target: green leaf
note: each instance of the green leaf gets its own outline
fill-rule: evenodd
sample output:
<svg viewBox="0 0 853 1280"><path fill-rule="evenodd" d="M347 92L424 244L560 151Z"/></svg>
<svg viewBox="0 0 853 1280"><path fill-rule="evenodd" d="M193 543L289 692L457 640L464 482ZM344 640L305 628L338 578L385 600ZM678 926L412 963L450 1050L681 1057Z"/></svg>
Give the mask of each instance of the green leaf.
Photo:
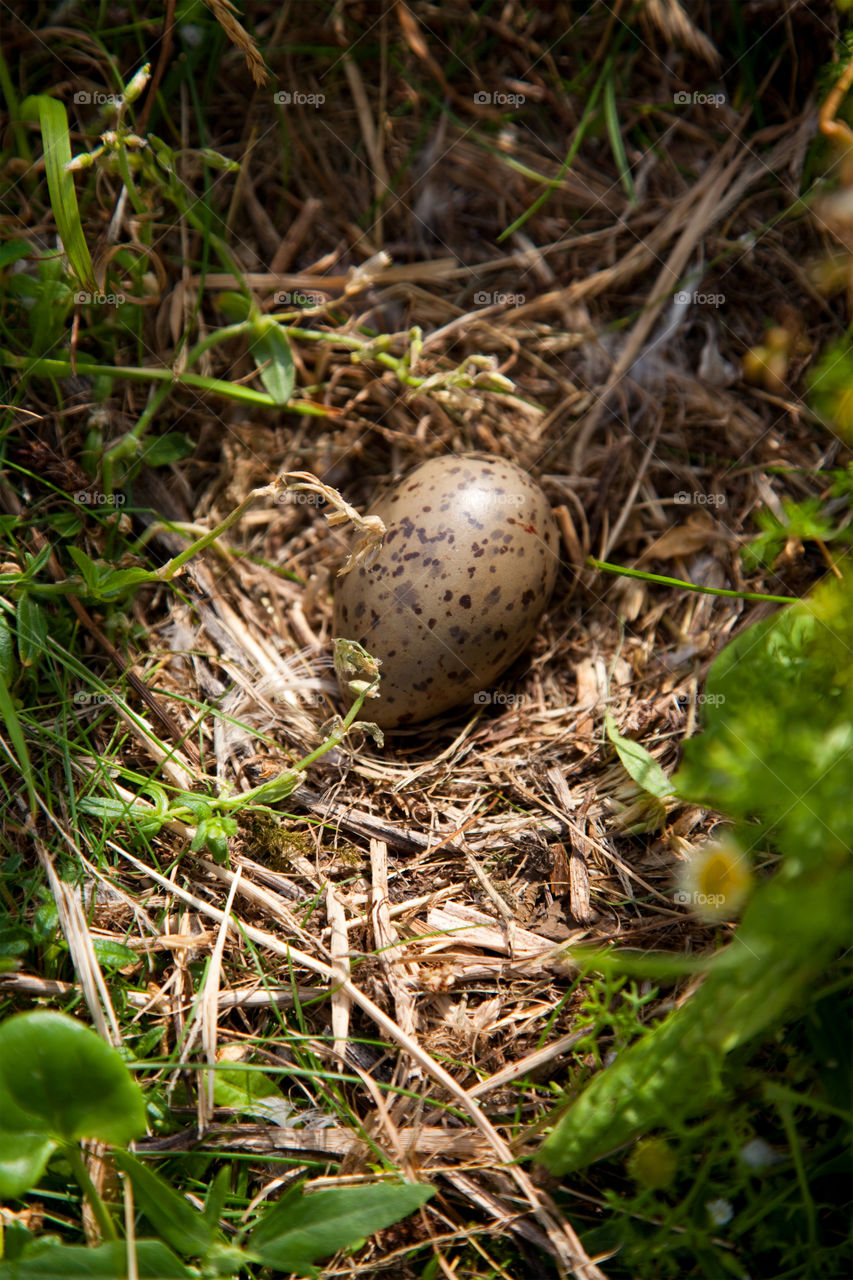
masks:
<svg viewBox="0 0 853 1280"><path fill-rule="evenodd" d="M68 552L83 577L88 594L96 600L110 600L134 587L158 580L155 573L140 566L135 566L124 569L116 569L105 562L93 560L77 546L69 545Z"/></svg>
<svg viewBox="0 0 853 1280"><path fill-rule="evenodd" d="M51 204L57 228L69 261L82 287L92 293L98 291L93 266L83 232L72 173L66 167L72 159L66 109L63 103L45 94L27 97L21 105L21 117L25 120L39 119L43 139L45 168Z"/></svg>
<svg viewBox="0 0 853 1280"><path fill-rule="evenodd" d="M17 664L13 634L5 613L0 613L0 675L8 687L14 683L17 673Z"/></svg>
<svg viewBox="0 0 853 1280"><path fill-rule="evenodd" d="M156 574L139 566L123 569L110 569L103 575L98 588L98 599L109 600L118 595L128 592L131 588L158 581Z"/></svg>
<svg viewBox="0 0 853 1280"><path fill-rule="evenodd" d="M213 1244L222 1238L215 1226L162 1178L147 1166L126 1151L116 1150L113 1155L117 1167L129 1177L132 1184L137 1205L164 1240L179 1252L192 1256L204 1256Z"/></svg>
<svg viewBox="0 0 853 1280"><path fill-rule="evenodd" d="M71 544L66 550L80 572L89 591L93 594L97 592L103 566L91 558L79 547Z"/></svg>
<svg viewBox="0 0 853 1280"><path fill-rule="evenodd" d="M0 1093L8 1094L16 1108L28 1115L32 1129L67 1142L91 1137L112 1143L124 1143L140 1135L146 1128L144 1097L118 1053L89 1028L66 1015L49 1011L35 1011L12 1016L0 1025Z"/></svg>
<svg viewBox="0 0 853 1280"><path fill-rule="evenodd" d="M283 328L273 318L257 315L252 321L249 348L258 368L263 386L278 406L285 406L291 398L295 382L295 368L289 340Z"/></svg>
<svg viewBox="0 0 853 1280"><path fill-rule="evenodd" d="M226 1068L218 1067L214 1075L214 1101L217 1106L254 1114L271 1115L284 1100L280 1089L259 1069L248 1066L243 1068L235 1067ZM266 1102L268 1106L260 1105Z"/></svg>
<svg viewBox="0 0 853 1280"><path fill-rule="evenodd" d="M252 312L252 301L248 295L234 291L224 291L216 295L216 304L232 324L238 324L247 320Z"/></svg>
<svg viewBox="0 0 853 1280"><path fill-rule="evenodd" d="M94 951L101 966L108 969L121 969L138 963L139 957L133 949L123 944L106 939L93 938L92 942Z"/></svg>
<svg viewBox="0 0 853 1280"><path fill-rule="evenodd" d="M685 763L674 780L681 796L726 812L743 824L744 845L761 838L757 818L782 856L777 872L757 884L731 944L708 960L708 976L688 1003L669 1015L592 1080L572 1104L542 1148L540 1158L558 1175L577 1169L651 1129L673 1124L701 1111L724 1088L726 1055L775 1029L783 1019L808 1007L812 991L835 957L849 945L849 922L853 914L853 873L849 853L853 838L853 596L848 579L824 585L810 597L743 632L720 654L709 673L704 714L708 728L685 745Z"/></svg>
<svg viewBox="0 0 853 1280"><path fill-rule="evenodd" d="M650 795L661 800L672 795L674 791L674 785L648 751L640 744L623 736L619 731L609 710L605 715L605 725L608 738L615 748L624 767L635 782Z"/></svg>
<svg viewBox="0 0 853 1280"><path fill-rule="evenodd" d="M225 1164L219 1169L212 1182L205 1198L204 1217L211 1226L216 1225L226 1203L231 1187L232 1168L230 1164Z"/></svg>
<svg viewBox="0 0 853 1280"><path fill-rule="evenodd" d="M32 933L22 926L11 925L0 927L0 956L6 957L23 955L28 951L33 941Z"/></svg>
<svg viewBox="0 0 853 1280"><path fill-rule="evenodd" d="M50 1238L33 1241L20 1258L0 1263L0 1280L94 1280L126 1280L128 1273L127 1242L116 1241L92 1248L63 1244ZM200 1273L184 1265L161 1241L138 1239L133 1244L139 1280L194 1280Z"/></svg>
<svg viewBox="0 0 853 1280"><path fill-rule="evenodd" d="M170 432L158 437L154 437L146 442L142 454L143 460L147 466L154 468L172 465L193 453L195 446L192 440L184 433Z"/></svg>
<svg viewBox="0 0 853 1280"><path fill-rule="evenodd" d="M632 208L637 209L637 200L630 167L626 154L618 115L614 69L611 61L609 73L605 82L603 104L605 121L615 162L625 193Z"/></svg>
<svg viewBox="0 0 853 1280"><path fill-rule="evenodd" d="M78 802L78 807L81 812L100 818L105 822L112 824L116 824L125 820L131 815L136 813L134 807L126 802L106 797L87 797Z"/></svg>
<svg viewBox="0 0 853 1280"><path fill-rule="evenodd" d="M239 173L241 166L239 162L224 156L214 150L207 148L202 148L200 154L205 163L209 165L212 169L222 170L233 173Z"/></svg>
<svg viewBox="0 0 853 1280"><path fill-rule="evenodd" d="M0 670L0 718L4 725L14 756L18 771L23 778L27 789L29 808L33 815L37 809L37 800L32 768L25 737L16 706L9 691L4 674Z"/></svg>
<svg viewBox="0 0 853 1280"><path fill-rule="evenodd" d="M0 1129L0 1201L20 1197L37 1185L56 1146L52 1140L37 1132L13 1132L6 1129L7 1118L4 1114ZM0 1089L0 1106L3 1099L3 1093Z"/></svg>
<svg viewBox="0 0 853 1280"><path fill-rule="evenodd" d="M217 863L223 863L227 860L228 852L228 839L237 834L238 824L236 819L224 816L211 815L201 819L191 845L191 851L197 851L202 848L206 848Z"/></svg>
<svg viewBox="0 0 853 1280"><path fill-rule="evenodd" d="M35 666L43 654L46 644L48 632L47 616L43 607L28 593L24 593L18 602L16 614L16 626L19 658L24 667Z"/></svg>
<svg viewBox="0 0 853 1280"><path fill-rule="evenodd" d="M705 732L685 743L683 764L674 780L685 799L721 810L741 819L758 819L768 826L781 823L777 839L792 856L822 865L829 851L853 847L853 625L853 587L831 581L807 598L742 632L716 659L708 675L704 712Z"/></svg>
<svg viewBox="0 0 853 1280"><path fill-rule="evenodd" d="M4 245L0 246L0 270L13 264L21 258L27 256L31 251L32 247L28 242L20 240L13 240L8 242Z"/></svg>
<svg viewBox="0 0 853 1280"><path fill-rule="evenodd" d="M153 151L157 161L167 173L173 171L176 163L176 153L161 139L155 135L148 133L147 140Z"/></svg>
<svg viewBox="0 0 853 1280"><path fill-rule="evenodd" d="M359 1241L407 1216L426 1203L433 1194L433 1188L417 1184L374 1184L367 1186L325 1190L308 1195L301 1195L301 1188L295 1188L267 1211L249 1238L249 1249L268 1267L304 1274L318 1260Z"/></svg>
<svg viewBox="0 0 853 1280"><path fill-rule="evenodd" d="M75 295L65 275L64 265L60 257L39 260L39 273L36 285L34 302L27 315L31 336L30 349L32 354L46 355L64 338L67 325L67 317L75 302Z"/></svg>
<svg viewBox="0 0 853 1280"><path fill-rule="evenodd" d="M52 531L60 538L71 538L76 536L82 528L84 523L80 515L74 510L56 511L48 518L47 522Z"/></svg>
<svg viewBox="0 0 853 1280"><path fill-rule="evenodd" d="M540 1151L539 1158L554 1174L564 1174L583 1167L644 1133L697 1114L722 1093L725 1058L731 1051L773 1028L797 1003L803 1005L834 952L845 943L853 906L853 869L843 871L829 864L821 876L776 876L755 891L732 944L710 960L707 980L687 1004L672 1013L596 1075L568 1109Z"/></svg>

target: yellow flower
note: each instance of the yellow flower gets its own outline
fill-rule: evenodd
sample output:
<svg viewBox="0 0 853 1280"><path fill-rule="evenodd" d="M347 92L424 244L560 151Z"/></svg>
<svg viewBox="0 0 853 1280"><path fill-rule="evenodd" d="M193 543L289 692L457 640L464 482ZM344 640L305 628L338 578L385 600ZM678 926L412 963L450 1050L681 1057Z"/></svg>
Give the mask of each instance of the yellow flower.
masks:
<svg viewBox="0 0 853 1280"><path fill-rule="evenodd" d="M730 835L694 851L681 871L679 888L675 895L675 901L694 910L701 917L710 921L728 919L737 915L746 898L752 883L752 876L747 853Z"/></svg>

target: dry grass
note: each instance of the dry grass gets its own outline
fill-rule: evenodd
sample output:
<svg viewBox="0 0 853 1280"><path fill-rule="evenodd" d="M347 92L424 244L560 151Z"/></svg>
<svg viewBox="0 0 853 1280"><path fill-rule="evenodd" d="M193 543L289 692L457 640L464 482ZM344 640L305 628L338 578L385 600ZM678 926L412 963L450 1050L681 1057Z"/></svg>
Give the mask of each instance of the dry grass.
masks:
<svg viewBox="0 0 853 1280"><path fill-rule="evenodd" d="M465 1236L466 1202L496 1234L510 1229L580 1277L598 1275L543 1189L506 1159L536 1149L535 1123L550 1106L549 1080L564 1081L586 1065L573 1054L584 987L560 952L565 942L695 953L717 936L672 901L680 861L715 827L715 815L672 803L660 828L603 737L604 708L671 773L684 739L697 730L697 697L712 656L769 607L606 577L585 567L588 555L710 586L799 595L827 568L812 552L790 544L773 568L746 575L740 556L757 510L819 493L842 447L801 404L802 373L839 324L807 272L825 246L807 215L791 216L817 121L809 84L830 52L831 6L770 6L788 36L757 94L765 120L743 105L673 107L673 94L735 76L723 44L672 2L646 6L639 54L620 65L619 118L623 138L648 137L644 155L627 140L637 202L628 200L605 135L589 139L566 174L560 167L584 100L554 87L581 53L591 63L621 25L619 6L554 43L569 13L414 4L409 8L289 6L254 11L254 31L277 86L325 94L324 107L291 106L281 122L268 88L256 90L237 47L221 56L217 110L205 121L210 145L245 163L235 188L220 177L215 195L229 243L261 306L276 312L276 293L312 288L327 296L303 324L345 337L373 328L402 356L415 324L426 336L414 372L426 378L487 355L515 392L410 390L372 355L354 364L344 344L294 339L300 394L324 409L318 418L230 408L177 389L162 422L198 442L192 459L137 484L135 503L162 517L206 529L281 471L310 470L364 510L382 483L443 451L485 450L510 457L539 477L559 512L565 552L561 583L534 647L501 684L515 698L390 735L383 749L357 734L313 769L277 825L250 819L232 844L228 870L184 852L165 831L142 861L115 844L116 874L102 878L89 924L93 936L126 941L140 951L138 1019L161 1023L165 1044L182 1038L196 992L190 963L222 947L199 1017L204 1060L269 1032L269 1001L304 1004L308 1046L319 1061L360 1079L343 1087L357 1125L326 1128L220 1123L199 1080L197 1125L151 1150L204 1140L230 1151L343 1159L342 1172L358 1178L375 1149L453 1190L427 1221L438 1249ZM189 565L178 593L140 593L133 610L149 634L132 667L198 751L176 746L169 767L179 781L248 788L313 748L339 704L330 667L333 582L348 542L308 504L259 505L221 544ZM217 325L222 274L201 281L180 262L199 258L197 233L152 209L164 282L144 330L151 362L170 362L179 341ZM53 457L77 457L91 388L68 386L65 415L31 399ZM793 334L784 388L747 384L738 374L743 353L761 344L768 321ZM387 1232L384 1257L368 1253L326 1274L395 1273L412 1241ZM111 434L137 419L148 391L128 383L110 405ZM238 382L254 373L243 351L215 349L206 372ZM528 107L513 121L476 92L524 93ZM464 41L478 52L469 84L445 51ZM685 287L726 301L673 309L672 293ZM153 772L150 742L128 742L128 764ZM102 226L113 216L120 180L102 179ZM152 545L164 557L186 544L177 533L155 532ZM372 267L362 288L351 273L383 249L395 265ZM220 909L230 889L238 932L219 933ZM503 240L544 189L534 175L553 185L540 209ZM21 974L4 979L7 989L46 993ZM191 137L193 120L184 100L173 126ZM108 662L93 639L89 659L108 679ZM510 303L474 304L480 293L513 296ZM253 939L264 961L262 983L246 942Z"/></svg>

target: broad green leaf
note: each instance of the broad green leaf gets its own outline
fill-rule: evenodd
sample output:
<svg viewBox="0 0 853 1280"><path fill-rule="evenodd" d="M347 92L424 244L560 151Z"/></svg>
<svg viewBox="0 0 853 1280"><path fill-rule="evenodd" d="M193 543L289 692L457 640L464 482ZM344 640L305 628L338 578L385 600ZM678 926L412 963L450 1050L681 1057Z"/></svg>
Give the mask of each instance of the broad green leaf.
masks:
<svg viewBox="0 0 853 1280"><path fill-rule="evenodd" d="M244 325L248 334L250 351L258 368L264 388L278 405L286 405L291 397L295 381L295 369L289 340L285 331L275 320L262 314L249 296L232 291L226 291L216 297L219 307L233 323Z"/></svg>
<svg viewBox="0 0 853 1280"><path fill-rule="evenodd" d="M146 441L142 453L143 460L147 466L154 468L171 465L190 455L195 447L193 441L184 433L170 432L161 436L152 438Z"/></svg>
<svg viewBox="0 0 853 1280"><path fill-rule="evenodd" d="M14 925L0 927L0 956L10 957L23 955L28 951L33 942L33 937L31 932L22 926Z"/></svg>
<svg viewBox="0 0 853 1280"><path fill-rule="evenodd" d="M47 1011L35 1011L12 1016L0 1025L0 1092L8 1093L16 1107L30 1116L32 1127L45 1135L69 1141L93 1137L109 1143L126 1143L146 1130L143 1095L118 1053L89 1028L64 1014Z"/></svg>
<svg viewBox="0 0 853 1280"><path fill-rule="evenodd" d="M35 666L43 654L46 644L48 632L47 616L43 607L29 593L24 593L18 602L16 614L16 627L19 659L24 667Z"/></svg>
<svg viewBox="0 0 853 1280"><path fill-rule="evenodd" d="M605 715L605 723L607 735L626 770L635 782L650 795L661 800L672 795L674 791L673 784L656 761L642 745L625 737L620 733L609 710Z"/></svg>
<svg viewBox="0 0 853 1280"><path fill-rule="evenodd" d="M116 1150L113 1155L117 1167L131 1179L137 1206L167 1243L181 1253L192 1256L204 1256L214 1242L221 1238L215 1224L210 1223L202 1212L195 1208L154 1171L126 1151Z"/></svg>
<svg viewBox="0 0 853 1280"><path fill-rule="evenodd" d="M262 385L278 406L285 406L292 396L295 380L295 368L289 340L283 328L272 318L258 315L252 319L249 349L258 367Z"/></svg>
<svg viewBox="0 0 853 1280"><path fill-rule="evenodd" d="M93 1247L66 1245L49 1238L36 1241L13 1261L0 1262L0 1280L117 1280L126 1280L128 1273L127 1242L117 1241ZM200 1272L186 1266L159 1240L138 1240L133 1245L139 1280L194 1280Z"/></svg>
<svg viewBox="0 0 853 1280"><path fill-rule="evenodd" d="M193 852L206 847L216 863L223 863L227 860L228 850L228 839L236 835L238 828L237 820L230 817L211 815L200 820L197 830L190 847Z"/></svg>
<svg viewBox="0 0 853 1280"><path fill-rule="evenodd" d="M0 246L0 269L7 267L22 258L27 256L32 250L32 245L25 241L21 240L13 240L8 242L4 245Z"/></svg>
<svg viewBox="0 0 853 1280"><path fill-rule="evenodd" d="M224 291L216 295L216 304L232 324L238 324L247 320L252 312L252 301L248 295L234 291Z"/></svg>
<svg viewBox="0 0 853 1280"><path fill-rule="evenodd" d="M122 801L107 797L88 797L79 801L78 806L80 811L99 818L108 823L116 823L126 820L134 811L133 807Z"/></svg>
<svg viewBox="0 0 853 1280"><path fill-rule="evenodd" d="M255 1114L271 1114L284 1100L281 1091L260 1069L249 1067L242 1069L238 1067L225 1068L218 1066L214 1074L214 1101L217 1106ZM258 1106L264 1103L270 1104L266 1106Z"/></svg>
<svg viewBox="0 0 853 1280"><path fill-rule="evenodd" d="M36 1133L39 1137L44 1136L44 1128L32 1114L19 1106L11 1092L0 1076L0 1127L4 1134L13 1133L21 1133L29 1135Z"/></svg>
<svg viewBox="0 0 853 1280"><path fill-rule="evenodd" d="M56 1144L42 1133L9 1131L5 1127L6 1119L5 1115L0 1122L0 1201L21 1197L38 1184Z"/></svg>
<svg viewBox="0 0 853 1280"><path fill-rule="evenodd" d="M433 1188L417 1184L380 1184L326 1190L303 1196L297 1188L265 1212L260 1223L250 1235L248 1247L268 1267L304 1274L318 1260L359 1241L407 1216L426 1203L433 1194Z"/></svg>
<svg viewBox="0 0 853 1280"><path fill-rule="evenodd" d="M71 545L68 549L69 554L74 561L84 580L87 592L93 598L99 600L107 600L142 584L157 581L156 574L140 566L135 566L124 569L116 569L106 563L93 560L78 547Z"/></svg>
<svg viewBox="0 0 853 1280"><path fill-rule="evenodd" d="M81 548L71 544L67 549L70 557L74 562L83 578L87 588L92 594L96 594L103 567L86 554Z"/></svg>
<svg viewBox="0 0 853 1280"><path fill-rule="evenodd" d="M848 944L853 907L853 805L853 598L845 580L822 587L809 598L742 633L716 660L708 677L705 710L706 730L685 745L685 763L674 781L685 798L717 808L740 820L744 845L763 833L783 855L777 871L756 886L732 942L708 961L708 977L686 1005L675 1011L594 1078L571 1105L543 1147L540 1157L555 1174L576 1169L654 1128L677 1122L706 1108L708 1098L724 1089L726 1055L775 1029L784 1018L802 1011L825 969Z"/></svg>
<svg viewBox="0 0 853 1280"><path fill-rule="evenodd" d="M120 969L137 963L139 959L138 955L132 948L120 943L106 939L93 938L92 943L97 959L102 967L110 969Z"/></svg>
<svg viewBox="0 0 853 1280"><path fill-rule="evenodd" d="M72 159L66 109L63 103L47 95L37 95L26 98L21 105L21 117L25 120L39 119L43 140L45 167L51 204L57 228L69 261L82 287L92 293L97 291L93 265L83 232L72 173L66 167Z"/></svg>
<svg viewBox="0 0 853 1280"><path fill-rule="evenodd" d="M49 560L52 553L52 547L48 541L36 553L25 552L25 571L28 579L35 579L41 572Z"/></svg>
<svg viewBox="0 0 853 1280"><path fill-rule="evenodd" d="M47 355L62 341L66 331L68 315L74 305L75 295L65 275L64 264L59 257L40 260L34 303L27 313L31 339L29 346L32 355Z"/></svg>
<svg viewBox="0 0 853 1280"><path fill-rule="evenodd" d="M780 850L821 865L829 848L838 852L853 845L853 619L853 588L833 581L818 588L811 596L744 631L717 657L708 675L704 713L705 731L685 744L684 762L674 780L685 799L712 807L741 819L758 819L767 826L780 824Z"/></svg>
<svg viewBox="0 0 853 1280"><path fill-rule="evenodd" d="M821 877L779 875L759 887L747 907L735 938L727 949L709 961L710 974L692 999L627 1049L593 1079L570 1106L542 1148L538 1158L556 1175L578 1169L651 1130L702 1112L722 1092L725 1058L731 1051L774 1028L791 1009L805 1007L811 990L835 952L846 943L853 903L853 868L843 872L830 864Z"/></svg>
<svg viewBox="0 0 853 1280"><path fill-rule="evenodd" d="M157 581L156 574L139 566L123 569L111 569L103 574L97 589L99 599L107 600L120 594L128 592L131 588Z"/></svg>

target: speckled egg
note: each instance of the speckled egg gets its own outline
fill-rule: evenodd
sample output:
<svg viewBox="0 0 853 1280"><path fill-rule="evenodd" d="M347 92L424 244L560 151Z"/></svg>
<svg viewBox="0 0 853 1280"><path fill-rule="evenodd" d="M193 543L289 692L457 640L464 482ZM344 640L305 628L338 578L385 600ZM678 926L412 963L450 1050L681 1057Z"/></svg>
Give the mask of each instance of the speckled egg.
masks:
<svg viewBox="0 0 853 1280"><path fill-rule="evenodd" d="M496 696L495 681L530 644L553 590L559 561L557 528L547 500L539 485L521 469L498 457L473 454L440 456L415 468L371 508L388 526L383 546L372 566L356 568L338 582L335 604L335 636L358 641L381 663L380 697L365 704L362 716L390 729L417 723L468 701L472 709Z"/></svg>

